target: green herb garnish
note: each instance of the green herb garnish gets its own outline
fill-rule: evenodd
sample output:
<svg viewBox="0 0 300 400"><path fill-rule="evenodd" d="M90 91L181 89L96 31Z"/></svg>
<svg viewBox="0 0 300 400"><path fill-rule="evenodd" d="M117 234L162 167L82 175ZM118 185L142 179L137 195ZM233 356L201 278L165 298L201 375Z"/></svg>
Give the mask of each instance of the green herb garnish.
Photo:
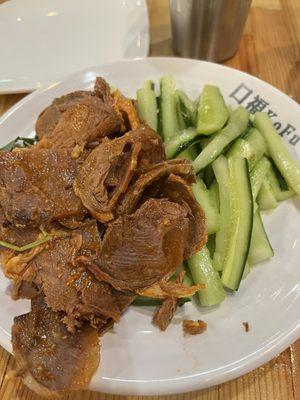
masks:
<svg viewBox="0 0 300 400"><path fill-rule="evenodd" d="M29 147L37 143L38 140L37 137L31 138L17 137L17 138L13 140L0 149L0 151L7 151L7 152L11 151L15 148L22 148Z"/></svg>
<svg viewBox="0 0 300 400"><path fill-rule="evenodd" d="M23 252L27 250L31 249L49 241L55 238L56 237L63 237L68 236L68 233L64 232L58 232L55 234L56 235L47 233L43 227L40 227L41 233L42 233L42 237L33 242L27 244L23 246L17 246L13 244L3 241L0 240L0 246L4 247L17 252Z"/></svg>

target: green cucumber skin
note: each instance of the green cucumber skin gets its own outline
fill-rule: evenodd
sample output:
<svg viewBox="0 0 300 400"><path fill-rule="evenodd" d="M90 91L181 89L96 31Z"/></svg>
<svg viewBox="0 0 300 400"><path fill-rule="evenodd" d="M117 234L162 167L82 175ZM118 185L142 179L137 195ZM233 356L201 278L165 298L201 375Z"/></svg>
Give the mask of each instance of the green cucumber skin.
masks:
<svg viewBox="0 0 300 400"><path fill-rule="evenodd" d="M175 82L173 78L169 76L163 76L160 81L160 107L162 130L162 134L164 141L168 141L171 138L176 135L179 129L178 125L177 114L177 108L175 92Z"/></svg>
<svg viewBox="0 0 300 400"><path fill-rule="evenodd" d="M177 133L177 135L173 137L166 141L165 142L165 149L166 157L167 159L176 158L178 154L179 154L197 141L198 132L194 129L196 128L189 127Z"/></svg>
<svg viewBox="0 0 300 400"><path fill-rule="evenodd" d="M213 162L212 166L215 174L219 189L220 211L220 228L216 235L216 246L213 260L214 266L217 271L222 271L224 263L226 251L227 247L229 243L230 233L230 221L229 217L230 209L230 180L229 175L228 162L225 156L221 155Z"/></svg>
<svg viewBox="0 0 300 400"><path fill-rule="evenodd" d="M251 128L246 134L243 138L237 138L232 145L227 153L227 158L232 157L243 157L247 158L250 172L253 169L257 162L261 159L264 154L266 150L266 144L264 139L262 135L255 128Z"/></svg>
<svg viewBox="0 0 300 400"><path fill-rule="evenodd" d="M267 144L268 151L273 160L277 167L289 186L299 195L300 193L300 167L296 161L292 157L285 145L281 137L280 137L270 119L266 113L256 112L254 119L254 125L260 132L264 137Z"/></svg>
<svg viewBox="0 0 300 400"><path fill-rule="evenodd" d="M253 203L252 194L247 161L245 158L229 158L228 162L230 179L230 193L231 215L229 216L231 223L230 236L229 243L226 250L225 258L222 275L222 282L224 286L233 291L237 291L239 287L243 274L248 255L252 230L253 218Z"/></svg>
<svg viewBox="0 0 300 400"><path fill-rule="evenodd" d="M253 197L254 202L255 201L257 197L261 187L266 177L271 166L270 162L266 157L262 157L257 163L251 171L250 174L250 179Z"/></svg>
<svg viewBox="0 0 300 400"><path fill-rule="evenodd" d="M222 285L218 272L214 269L208 248L205 245L200 252L195 254L188 259L188 263L189 267L193 280L196 285L200 283L205 284L205 289L202 289L197 292L200 304L200 305L209 307L218 304L224 300L226 296L225 291Z"/></svg>
<svg viewBox="0 0 300 400"><path fill-rule="evenodd" d="M137 97L137 108L140 119L145 121L151 128L157 131L158 123L157 106L157 102L155 92L149 89L145 88L140 88L142 89L138 89L136 97Z"/></svg>
<svg viewBox="0 0 300 400"><path fill-rule="evenodd" d="M186 159L191 162L196 158L198 154L197 147L196 145L191 145L191 146L184 150L175 157L178 158L182 158Z"/></svg>
<svg viewBox="0 0 300 400"><path fill-rule="evenodd" d="M206 187L204 182L197 176L196 181L192 186L192 190L196 199L200 205L204 212L206 217L206 226L208 234L213 234L219 230L219 212L216 206L212 200L209 190Z"/></svg>
<svg viewBox="0 0 300 400"><path fill-rule="evenodd" d="M290 198L296 196L296 194L293 190L288 188L287 185L281 184L275 169L273 164L268 172L267 177L267 178L270 184L273 193L276 200L278 201L282 201ZM286 189L282 189L282 187L286 187ZM282 176L280 179L283 179Z"/></svg>

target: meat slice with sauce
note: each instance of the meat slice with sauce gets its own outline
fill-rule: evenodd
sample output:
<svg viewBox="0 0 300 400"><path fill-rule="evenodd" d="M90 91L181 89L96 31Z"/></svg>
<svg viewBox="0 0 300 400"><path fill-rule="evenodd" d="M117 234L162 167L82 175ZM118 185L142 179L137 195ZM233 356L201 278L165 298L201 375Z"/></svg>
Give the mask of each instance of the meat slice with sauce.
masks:
<svg viewBox="0 0 300 400"><path fill-rule="evenodd" d="M44 304L42 297L32 301L32 309L29 313L16 317L12 329L12 339L13 353L17 362L18 372L27 386L41 396L50 397L61 395L68 391L86 389L99 365L100 357L100 348L97 330L85 324L73 333L69 332L62 320L62 315L53 311Z"/></svg>
<svg viewBox="0 0 300 400"><path fill-rule="evenodd" d="M27 149L17 150L13 152L0 152L0 204L7 220L13 224L29 227L36 227L51 221L76 216L82 218L85 212L85 210L80 199L75 195L72 184L77 171L77 163L72 159L67 151L63 150L50 150L33 148Z"/></svg>
<svg viewBox="0 0 300 400"><path fill-rule="evenodd" d="M138 205L149 198L156 197L161 197L162 189L167 178L172 174L179 175L189 182L193 182L193 172L191 164L185 160L177 160L165 161L151 166L140 175L136 181L132 183L119 203L116 212L119 215L129 214L135 211Z"/></svg>
<svg viewBox="0 0 300 400"><path fill-rule="evenodd" d="M65 322L70 330L74 330L81 320L88 320L93 324L98 319L102 322L109 318L117 321L120 317L121 313L114 296L112 287L106 282L99 281L89 272L85 266L85 260L89 260L95 258L99 252L100 241L96 222L93 220L84 224L81 228L71 231L65 231L66 236L58 237L49 243L47 247L34 258L30 263L28 267L32 269L35 273L35 277L34 281L42 290L45 296L46 304L55 311L64 311L66 314Z"/></svg>
<svg viewBox="0 0 300 400"><path fill-rule="evenodd" d="M136 130L130 132L119 138L112 140L105 139L98 147L94 149L81 166L74 182L74 190L85 206L98 221L107 222L114 218L114 211L121 197L125 194L130 183L133 177L137 176L152 165L162 161L164 158L164 152L162 142L159 136L150 128L146 126L142 126Z"/></svg>
<svg viewBox="0 0 300 400"><path fill-rule="evenodd" d="M196 252L200 251L207 241L207 235L205 223L205 214L197 201L189 185L187 185L186 181L179 176L171 174L164 183L163 187L161 189L161 196L168 199L173 202L180 204L188 208L189 228L189 234L185 251L184 258L186 259Z"/></svg>
<svg viewBox="0 0 300 400"><path fill-rule="evenodd" d="M185 207L172 203L165 199L149 199L133 214L120 217L109 225L102 240L100 257L98 262L99 266L94 265L88 266L99 280L104 280L111 284L116 290L127 290L136 291L149 286L165 277L170 276L182 262L188 234L188 212Z"/></svg>
<svg viewBox="0 0 300 400"><path fill-rule="evenodd" d="M40 148L63 149L68 149L72 150L73 157L76 158L80 156L87 144L103 138L119 130L122 124L122 120L109 105L105 104L99 97L93 96L84 96L68 106L65 112L62 113L51 133L43 136L37 146Z"/></svg>
<svg viewBox="0 0 300 400"><path fill-rule="evenodd" d="M84 98L92 95L92 92L84 91L75 91L67 94L55 99L52 104L42 111L37 119L35 127L36 133L39 139L52 133L58 123L59 120L63 113L72 105Z"/></svg>
<svg viewBox="0 0 300 400"><path fill-rule="evenodd" d="M74 331L84 320L89 321L93 326L101 325L111 318L116 322L127 305L120 307L120 301L114 290L108 283L99 281L87 270L85 263L93 259L98 255L100 248L100 240L96 220L90 220L75 230L56 230L50 231L54 238L50 241L42 245L21 253L15 253L8 250L2 253L3 268L6 276L13 279L15 288L14 297L34 297L40 292L44 293L46 304L55 311L62 311L66 314L64 320L69 330Z"/></svg>
<svg viewBox="0 0 300 400"><path fill-rule="evenodd" d="M205 215L199 204L196 200L188 183L193 180L192 168L191 164L183 160L178 159L155 165L145 173L141 175L137 181L129 187L116 211L120 215L132 213L139 205L149 198L165 198L171 201L182 205L188 209L189 227L189 234L184 255L185 259L196 252L201 250L207 239L207 235L205 225Z"/></svg>

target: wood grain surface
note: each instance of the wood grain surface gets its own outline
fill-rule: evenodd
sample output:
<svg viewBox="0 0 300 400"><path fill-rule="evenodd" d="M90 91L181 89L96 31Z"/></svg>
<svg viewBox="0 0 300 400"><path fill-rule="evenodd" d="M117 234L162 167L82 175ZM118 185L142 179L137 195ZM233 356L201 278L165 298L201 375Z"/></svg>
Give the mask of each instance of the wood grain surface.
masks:
<svg viewBox="0 0 300 400"><path fill-rule="evenodd" d="M300 102L300 0L253 0L246 26L237 54L225 64L259 77L293 97L296 101ZM269 363L246 375L230 382L206 390L171 396L136 397L128 396L115 396L89 392L80 392L66 396L64 400L131 400L135 399L166 400L300 400L300 340ZM172 55L170 33L170 25L168 7L168 0L148 0L151 31L151 44L150 55ZM37 400L42 399L27 389L20 380L10 377L10 372L15 368L14 360L4 349L0 348L0 400ZM0 96L0 116L25 95L14 95Z"/></svg>

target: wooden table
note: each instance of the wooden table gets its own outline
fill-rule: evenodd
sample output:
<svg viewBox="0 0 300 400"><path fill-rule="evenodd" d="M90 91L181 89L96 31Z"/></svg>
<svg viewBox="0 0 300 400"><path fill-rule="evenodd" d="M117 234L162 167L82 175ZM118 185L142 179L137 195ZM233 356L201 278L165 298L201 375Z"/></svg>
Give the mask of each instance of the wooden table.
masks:
<svg viewBox="0 0 300 400"><path fill-rule="evenodd" d="M251 9L239 50L233 58L225 62L225 64L259 77L277 87L300 102L300 0L253 0ZM137 399L200 400L300 400L300 340L269 363L238 379L206 390L173 396L151 397L141 397ZM151 44L150 55L172 55L170 43L170 26L167 0L148 0L151 29ZM4 349L0 349L0 400L35 400L42 399L29 391L18 379L9 379L9 373L15 366L13 358ZM94 393L86 391L66 396L66 400L128 400L136 398L131 396L114 396ZM0 96L0 115L25 95L14 95Z"/></svg>

